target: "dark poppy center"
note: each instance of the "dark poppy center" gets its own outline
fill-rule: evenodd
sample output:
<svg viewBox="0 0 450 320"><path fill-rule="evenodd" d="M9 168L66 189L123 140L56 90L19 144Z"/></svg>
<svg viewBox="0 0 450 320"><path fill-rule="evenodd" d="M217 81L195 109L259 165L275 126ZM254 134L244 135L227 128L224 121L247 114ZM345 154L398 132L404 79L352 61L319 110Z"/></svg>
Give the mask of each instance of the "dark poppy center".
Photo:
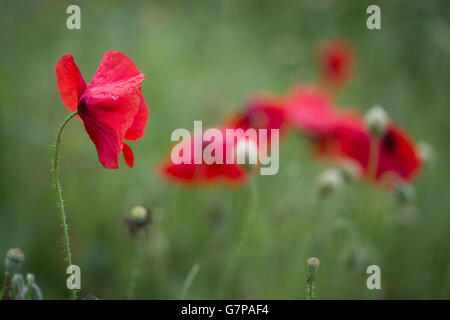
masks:
<svg viewBox="0 0 450 320"><path fill-rule="evenodd" d="M391 133L387 133L383 140L383 146L386 152L391 153L395 150L395 148L396 144L394 139L393 138Z"/></svg>
<svg viewBox="0 0 450 320"><path fill-rule="evenodd" d="M87 107L83 99L82 98L79 102L79 104L77 109L80 115L81 114L86 113L87 109Z"/></svg>

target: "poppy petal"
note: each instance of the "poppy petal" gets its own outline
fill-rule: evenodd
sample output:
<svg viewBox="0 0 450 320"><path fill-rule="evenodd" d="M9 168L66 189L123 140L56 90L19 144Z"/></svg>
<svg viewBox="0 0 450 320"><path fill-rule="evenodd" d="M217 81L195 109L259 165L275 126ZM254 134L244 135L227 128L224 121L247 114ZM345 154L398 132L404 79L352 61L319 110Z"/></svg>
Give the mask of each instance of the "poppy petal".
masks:
<svg viewBox="0 0 450 320"><path fill-rule="evenodd" d="M123 153L125 162L129 168L133 168L134 164L134 157L132 149L125 143L123 143Z"/></svg>
<svg viewBox="0 0 450 320"><path fill-rule="evenodd" d="M132 125L128 129L125 134L125 139L134 141L139 139L144 136L145 129L148 121L149 111L144 97L141 94L140 102L137 114L134 117Z"/></svg>
<svg viewBox="0 0 450 320"><path fill-rule="evenodd" d="M326 44L321 50L319 57L319 61L322 71L322 81L326 84L336 88L342 87L350 81L353 73L354 65L354 56L352 43L345 39L335 39Z"/></svg>
<svg viewBox="0 0 450 320"><path fill-rule="evenodd" d="M133 87L139 87L146 76L139 72L133 61L123 53L116 51L108 51L104 56L94 76L88 86L88 88L96 93L103 92L111 93L112 89L119 90L121 86L126 88Z"/></svg>
<svg viewBox="0 0 450 320"><path fill-rule="evenodd" d="M192 164L185 164L183 163L179 164L175 164L169 159L161 165L159 172L163 178L165 178L171 181L180 182L188 185L193 184L197 181L195 178L196 173L198 173L198 165Z"/></svg>
<svg viewBox="0 0 450 320"><path fill-rule="evenodd" d="M300 85L289 94L286 104L287 104L287 112L288 120L295 126L309 134L314 135L320 135L329 134L336 124L338 120L338 113L333 104L330 98L326 92L317 87L306 85Z"/></svg>
<svg viewBox="0 0 450 320"><path fill-rule="evenodd" d="M125 55L119 52L109 51L104 56L97 71L92 80L88 85L82 95L78 109L89 135L96 146L100 162L107 168L118 168L118 157L123 148L123 140L128 129L133 125L134 119L138 112L143 99L141 92L141 82L145 79L144 75L140 73L132 61ZM101 132L102 128L107 132Z"/></svg>
<svg viewBox="0 0 450 320"><path fill-rule="evenodd" d="M57 62L56 66L56 70L57 86L59 91L60 97L62 101L66 107L70 112L75 112L78 106L79 100L82 94L86 87L86 84L71 54L66 54Z"/></svg>
<svg viewBox="0 0 450 320"><path fill-rule="evenodd" d="M102 122L93 120L89 117L85 117L81 114L82 119L86 130L89 136L95 145L97 150L98 156L100 162L105 168L110 169L118 169L118 161L119 155L122 150L122 141L113 128L106 124Z"/></svg>
<svg viewBox="0 0 450 320"><path fill-rule="evenodd" d="M129 117L133 118L137 113L141 98L141 84L145 77L137 68L131 59L121 52L113 51L108 51L104 56L98 68L96 73L83 94L82 98L85 104L89 106L99 104L108 105L112 108L128 108L130 113ZM127 128L131 127L131 122Z"/></svg>
<svg viewBox="0 0 450 320"><path fill-rule="evenodd" d="M266 129L269 141L271 137L271 130L276 129L280 130L280 136L284 135L286 119L286 110L284 107L284 100L278 97L267 95L259 95L254 97L247 103L245 111L239 115L233 116L227 125L231 128L239 128L245 130L252 128L255 129Z"/></svg>
<svg viewBox="0 0 450 320"><path fill-rule="evenodd" d="M318 152L319 157L327 159L342 160L352 160L359 164L365 174L367 174L369 163L372 141L367 129L364 125L361 118L352 115L341 119L341 121L336 127L332 135L321 137L315 145ZM402 179L411 181L421 168L421 162L417 153L413 140L408 137L407 133L392 123L379 143L379 148L377 164L377 172L375 180L382 183L383 177L395 175Z"/></svg>
<svg viewBox="0 0 450 320"><path fill-rule="evenodd" d="M225 178L231 182L238 183L246 179L247 174L245 170L240 166L236 164L213 164L211 165L206 165L205 179L208 181L217 178Z"/></svg>
<svg viewBox="0 0 450 320"><path fill-rule="evenodd" d="M421 162L416 151L415 145L412 140L408 136L406 132L397 126L391 125L380 143L379 163L378 167L377 178L381 177L385 172L393 171L400 175L404 179L409 180L417 173L421 166Z"/></svg>
<svg viewBox="0 0 450 320"><path fill-rule="evenodd" d="M191 148L191 157L187 163L183 162L178 164L173 163L171 157L164 161L160 168L159 172L164 179L184 184L190 186L209 185L219 183L225 183L237 185L243 182L247 179L248 175L247 171L239 164L226 164L226 159L227 151L232 152L234 143L230 141L226 141L226 136L225 129L221 127L220 131L225 139L211 142L204 140L202 144L202 149L208 146L212 143L220 143L215 149L222 147L222 159L218 159L221 163L215 163L206 164L203 158L201 164L194 164L194 146L196 142L192 139L181 143L186 143L185 148ZM182 155L180 150L180 156Z"/></svg>

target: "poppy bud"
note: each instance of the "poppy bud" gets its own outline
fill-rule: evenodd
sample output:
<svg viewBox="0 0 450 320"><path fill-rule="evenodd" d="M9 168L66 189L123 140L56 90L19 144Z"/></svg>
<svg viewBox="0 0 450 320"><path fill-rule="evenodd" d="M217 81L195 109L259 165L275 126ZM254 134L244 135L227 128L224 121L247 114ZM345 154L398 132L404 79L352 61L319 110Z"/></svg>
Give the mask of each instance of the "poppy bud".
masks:
<svg viewBox="0 0 450 320"><path fill-rule="evenodd" d="M33 274L27 274L26 277L26 282L27 282L24 288L25 289L20 292L19 291L19 296L18 298L22 300L42 300L43 298L42 293L39 287L35 282L35 278Z"/></svg>
<svg viewBox="0 0 450 320"><path fill-rule="evenodd" d="M311 275L314 275L318 270L320 265L320 261L319 259L315 257L312 257L307 259L307 264L308 270Z"/></svg>
<svg viewBox="0 0 450 320"><path fill-rule="evenodd" d="M318 191L321 197L326 196L331 193L342 185L343 181L343 177L341 171L337 169L331 168L333 169L328 169L324 171L319 175L318 180Z"/></svg>
<svg viewBox="0 0 450 320"><path fill-rule="evenodd" d="M407 185L402 185L398 187L394 190L394 195L397 202L401 205L405 205L410 204L414 201L415 197L415 189L412 185L406 184Z"/></svg>
<svg viewBox="0 0 450 320"><path fill-rule="evenodd" d="M124 219L126 224L129 226L130 231L133 236L136 235L136 232L141 229L146 227L151 221L151 211L146 208L146 207L139 205L134 207L133 207L130 213L130 216Z"/></svg>
<svg viewBox="0 0 450 320"><path fill-rule="evenodd" d="M12 286L17 288L20 291L25 287L23 275L19 273L15 273L12 279Z"/></svg>
<svg viewBox="0 0 450 320"><path fill-rule="evenodd" d="M139 205L134 207L133 207L131 211L131 216L135 221L140 222L145 221L147 218L147 209L144 207Z"/></svg>
<svg viewBox="0 0 450 320"><path fill-rule="evenodd" d="M345 181L349 182L350 181L358 180L361 176L362 175L362 171L361 166L360 167L357 163L350 161L345 161L339 168L342 175Z"/></svg>
<svg viewBox="0 0 450 320"><path fill-rule="evenodd" d="M419 156L424 163L427 164L428 164L434 160L434 152L433 148L429 143L425 142L421 141L423 142L419 142L417 146L417 149Z"/></svg>
<svg viewBox="0 0 450 320"><path fill-rule="evenodd" d="M386 112L382 107L378 106L374 106L366 112L365 117L364 115L364 120L371 134L376 137L380 137L385 133L388 122L388 116Z"/></svg>
<svg viewBox="0 0 450 320"><path fill-rule="evenodd" d="M25 258L24 254L22 250L18 248L12 248L14 249L9 249L6 255L5 266L6 271L13 273L20 267L25 259Z"/></svg>
<svg viewBox="0 0 450 320"><path fill-rule="evenodd" d="M17 273L13 276L12 280L12 284L11 287L13 291L19 295L24 289L25 291L25 284L24 279L22 274Z"/></svg>
<svg viewBox="0 0 450 320"><path fill-rule="evenodd" d="M258 147L256 143L252 140L247 138L242 138L237 142L236 147L236 155L237 163L242 165L251 172L252 168L252 165L256 165L259 161L258 152Z"/></svg>

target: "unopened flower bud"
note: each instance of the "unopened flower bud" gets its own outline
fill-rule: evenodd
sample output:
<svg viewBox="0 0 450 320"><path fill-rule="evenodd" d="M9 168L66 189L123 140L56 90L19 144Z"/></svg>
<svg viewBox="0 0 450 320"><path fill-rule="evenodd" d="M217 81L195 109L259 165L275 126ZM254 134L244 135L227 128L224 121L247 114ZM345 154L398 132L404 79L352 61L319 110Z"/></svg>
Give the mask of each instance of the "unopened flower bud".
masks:
<svg viewBox="0 0 450 320"><path fill-rule="evenodd" d="M20 296L20 295L25 289L25 284L24 280L23 275L19 273L15 273L12 279L12 284L11 286L13 291L16 293L15 296Z"/></svg>
<svg viewBox="0 0 450 320"><path fill-rule="evenodd" d="M33 284L35 282L35 278L33 274L28 273L26 276L26 280L28 284Z"/></svg>
<svg viewBox="0 0 450 320"><path fill-rule="evenodd" d="M414 201L415 197L415 189L412 185L408 184L404 185L402 185L398 187L394 190L394 195L397 202L401 205L405 205L410 204Z"/></svg>
<svg viewBox="0 0 450 320"><path fill-rule="evenodd" d="M328 169L324 171L319 175L318 180L318 189L320 196L325 196L331 193L337 189L342 185L343 181L343 177L341 171L337 169L331 168L333 169Z"/></svg>
<svg viewBox="0 0 450 320"><path fill-rule="evenodd" d="M312 257L307 259L307 265L309 273L313 275L318 271L320 265L320 261L319 259L315 257Z"/></svg>
<svg viewBox="0 0 450 320"><path fill-rule="evenodd" d="M133 207L131 211L131 217L137 221L145 221L147 217L147 209L144 207L139 205L134 207Z"/></svg>
<svg viewBox="0 0 450 320"><path fill-rule="evenodd" d="M130 213L130 216L124 219L126 224L128 225L133 236L136 235L136 232L141 229L145 228L151 221L151 211L146 208L146 207L139 205L134 207L133 207Z"/></svg>
<svg viewBox="0 0 450 320"><path fill-rule="evenodd" d="M364 115L364 120L371 134L376 137L380 137L385 133L389 118L386 112L382 107L378 106L374 106L366 112L365 117Z"/></svg>
<svg viewBox="0 0 450 320"><path fill-rule="evenodd" d="M251 139L245 137L240 139L239 139L236 145L236 163L243 165L246 169L250 170L253 168L252 166L257 164L259 160L258 153L258 147L256 143Z"/></svg>
<svg viewBox="0 0 450 320"><path fill-rule="evenodd" d="M42 293L39 287L35 282L35 278L33 274L27 274L26 277L26 284L21 292L19 292L18 298L22 300L42 300L43 298Z"/></svg>
<svg viewBox="0 0 450 320"><path fill-rule="evenodd" d="M18 248L12 248L14 249L9 249L6 255L5 266L6 271L13 273L20 267L25 259L25 258L24 254L22 250Z"/></svg>
<svg viewBox="0 0 450 320"><path fill-rule="evenodd" d="M347 182L350 181L358 180L361 176L362 175L362 171L361 166L353 162L349 161L346 161L341 164L340 168L339 168L343 177Z"/></svg>
<svg viewBox="0 0 450 320"><path fill-rule="evenodd" d="M434 152L433 148L429 143L425 142L421 141L423 142L419 142L417 146L417 149L419 156L424 163L427 164L428 164L434 160Z"/></svg>

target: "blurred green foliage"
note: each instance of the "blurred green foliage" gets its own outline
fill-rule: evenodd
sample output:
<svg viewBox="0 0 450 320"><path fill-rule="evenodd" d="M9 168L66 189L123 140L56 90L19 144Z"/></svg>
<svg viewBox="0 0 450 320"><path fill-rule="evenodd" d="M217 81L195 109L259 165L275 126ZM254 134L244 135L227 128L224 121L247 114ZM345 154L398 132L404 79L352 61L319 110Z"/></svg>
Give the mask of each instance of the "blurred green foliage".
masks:
<svg viewBox="0 0 450 320"><path fill-rule="evenodd" d="M82 268L82 295L89 293L103 299L125 297L132 253L133 241L123 223L123 218L135 204L145 204L153 210L154 218L149 230L148 247L142 281L138 287L137 298L177 298L187 275L195 263L202 265L188 293L187 298L244 298L305 299L307 270L306 259L312 255L321 259L321 265L317 275L317 296L325 299L450 298L450 233L449 160L450 42L449 1L234 1L76 1L81 8L81 30L67 30L65 9L73 1L3 1L0 13L0 76L1 148L0 255L12 247L21 247L27 256L22 271L34 273L46 299L67 298L65 266L50 166L56 132L67 111L59 99L54 72L55 63L64 53L72 53L86 81L92 77L104 53L111 49L126 53L147 76L142 90L149 104L150 118L145 137L132 145L136 159L134 169L128 169L122 159L120 170L106 170L101 167L94 148L81 123L72 120L63 136L61 177L71 229L74 262ZM436 151L436 161L417 179L416 222L408 224L398 222L406 214L386 191L355 183L346 187L322 201L317 201L314 181L324 166L311 158L305 138L293 132L281 146L280 171L276 176L258 176L253 179L258 192L256 217L248 231L229 280L222 286L220 280L236 239L241 234L249 201L249 185L236 190L225 187L188 190L166 183L156 173L157 164L169 153L171 130L181 127L191 129L195 120L203 120L206 125L219 124L232 112L238 111L252 93L260 91L284 93L296 82L317 80L315 54L319 43L342 35L355 43L358 69L357 78L338 96L338 105L365 109L379 103L417 139L429 140ZM366 7L371 4L380 4L383 29L373 32L366 28ZM370 263L380 265L382 273L382 290L368 291L365 270Z"/></svg>

